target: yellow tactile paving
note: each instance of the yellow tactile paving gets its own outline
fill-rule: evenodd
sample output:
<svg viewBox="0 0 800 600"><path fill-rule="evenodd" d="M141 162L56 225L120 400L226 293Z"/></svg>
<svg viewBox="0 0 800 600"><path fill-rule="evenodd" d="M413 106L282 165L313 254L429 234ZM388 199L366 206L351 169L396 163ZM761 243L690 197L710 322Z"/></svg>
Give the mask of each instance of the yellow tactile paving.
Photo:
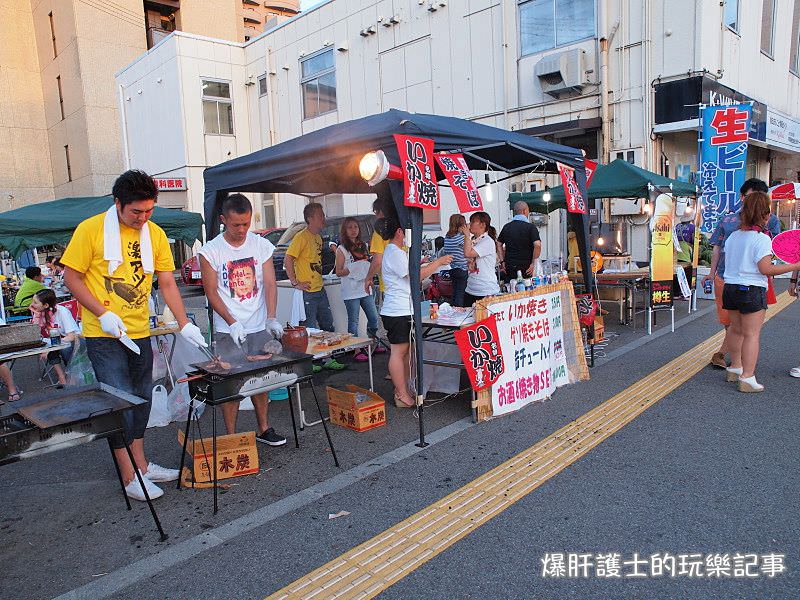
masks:
<svg viewBox="0 0 800 600"><path fill-rule="evenodd" d="M445 497L271 595L267 599L348 598L368 599L375 596L516 502L600 444L706 366L708 356L721 344L721 331L635 383L519 454ZM794 299L784 293L767 312L767 320L791 304Z"/></svg>

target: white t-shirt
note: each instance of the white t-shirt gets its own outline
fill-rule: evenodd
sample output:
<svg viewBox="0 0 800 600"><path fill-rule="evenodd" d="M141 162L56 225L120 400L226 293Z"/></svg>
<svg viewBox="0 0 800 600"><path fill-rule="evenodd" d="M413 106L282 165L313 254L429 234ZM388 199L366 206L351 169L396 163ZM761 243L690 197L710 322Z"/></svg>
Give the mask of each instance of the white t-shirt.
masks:
<svg viewBox="0 0 800 600"><path fill-rule="evenodd" d="M199 252L217 273L219 294L232 317L242 324L247 333L253 333L264 330L267 316L263 283L263 263L271 261L274 250L273 244L264 238L249 232L242 246L234 247L226 241L223 233L217 236L202 247ZM215 312L214 317L215 331L228 333L230 328L223 318Z"/></svg>
<svg viewBox="0 0 800 600"><path fill-rule="evenodd" d="M57 305L55 312L51 317L51 328L58 328L59 332L62 337L72 333L79 333L79 328L77 323L69 310L63 306Z"/></svg>
<svg viewBox="0 0 800 600"><path fill-rule="evenodd" d="M728 236L724 246L725 258L724 282L728 284L749 285L767 288L768 284L767 276L763 275L759 270L757 264L763 257L772 255L772 240L767 234L755 231L736 230Z"/></svg>
<svg viewBox="0 0 800 600"><path fill-rule="evenodd" d="M340 278L341 284L341 295L343 300L355 299L367 296L364 286L364 283L370 267L370 262L367 260L354 260L353 255L340 244L336 250L344 256L344 267L350 271L349 275Z"/></svg>
<svg viewBox="0 0 800 600"><path fill-rule="evenodd" d="M383 303L380 314L384 316L409 316L413 314L407 253L392 243L388 243L384 251L381 266L382 276L385 290Z"/></svg>
<svg viewBox="0 0 800 600"><path fill-rule="evenodd" d="M495 241L487 234L483 234L481 237L473 241L473 248L479 256L475 259L477 271L468 273L466 292L474 296L478 296L483 297L498 294L500 290L496 272L496 248Z"/></svg>

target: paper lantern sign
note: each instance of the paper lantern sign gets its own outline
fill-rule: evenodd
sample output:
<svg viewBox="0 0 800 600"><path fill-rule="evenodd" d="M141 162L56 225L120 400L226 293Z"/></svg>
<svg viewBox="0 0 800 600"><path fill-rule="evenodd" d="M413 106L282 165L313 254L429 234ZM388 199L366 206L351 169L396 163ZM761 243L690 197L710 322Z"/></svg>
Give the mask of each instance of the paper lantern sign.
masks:
<svg viewBox="0 0 800 600"><path fill-rule="evenodd" d="M474 390L478 391L488 388L497 381L504 371L504 361L497 326L496 316L493 315L472 325L456 331L454 335L464 364Z"/></svg>
<svg viewBox="0 0 800 600"><path fill-rule="evenodd" d="M580 323L585 326L591 326L594 322L597 311L597 303L592 294L575 294L578 317Z"/></svg>
<svg viewBox="0 0 800 600"><path fill-rule="evenodd" d="M407 136L395 134L394 136L397 146L404 183L404 206L439 210L439 193L435 174L434 159L434 141L430 139Z"/></svg>
<svg viewBox="0 0 800 600"><path fill-rule="evenodd" d="M466 213L483 210L481 198L475 181L462 154L458 153L448 154L436 154L436 160L449 183L461 212Z"/></svg>
<svg viewBox="0 0 800 600"><path fill-rule="evenodd" d="M777 235L772 241L772 249L774 254L781 260L790 264L800 262L800 230L790 230Z"/></svg>

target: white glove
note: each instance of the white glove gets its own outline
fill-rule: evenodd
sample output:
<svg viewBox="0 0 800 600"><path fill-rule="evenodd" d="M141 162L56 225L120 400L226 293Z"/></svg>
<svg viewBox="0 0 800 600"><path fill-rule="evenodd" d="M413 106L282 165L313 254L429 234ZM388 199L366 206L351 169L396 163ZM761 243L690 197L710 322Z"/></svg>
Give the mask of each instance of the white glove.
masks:
<svg viewBox="0 0 800 600"><path fill-rule="evenodd" d="M266 320L265 329L266 331L273 335L274 338L278 339L282 337L284 333L284 330L279 321L275 318L269 318Z"/></svg>
<svg viewBox="0 0 800 600"><path fill-rule="evenodd" d="M196 347L207 347L207 344L201 330L197 326L190 322L188 322L180 331L181 335L191 344Z"/></svg>
<svg viewBox="0 0 800 600"><path fill-rule="evenodd" d="M101 326L102 331L111 336L117 338L121 338L122 334L126 332L126 328L121 318L116 314L110 311L107 311L98 318Z"/></svg>
<svg viewBox="0 0 800 600"><path fill-rule="evenodd" d="M240 347L244 344L247 336L244 327L240 322L237 321L230 325L229 332L230 337L232 338L235 344Z"/></svg>

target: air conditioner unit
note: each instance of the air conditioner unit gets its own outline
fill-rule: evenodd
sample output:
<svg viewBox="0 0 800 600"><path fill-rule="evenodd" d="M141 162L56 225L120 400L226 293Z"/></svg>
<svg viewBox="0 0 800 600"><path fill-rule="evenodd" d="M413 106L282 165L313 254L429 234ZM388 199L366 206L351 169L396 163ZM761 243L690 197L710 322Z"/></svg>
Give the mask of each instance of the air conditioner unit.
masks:
<svg viewBox="0 0 800 600"><path fill-rule="evenodd" d="M537 63L534 69L534 73L539 80L542 90L551 96L558 97L569 94L580 93L587 82L585 70L585 51L580 49L573 49L566 51L546 56Z"/></svg>

